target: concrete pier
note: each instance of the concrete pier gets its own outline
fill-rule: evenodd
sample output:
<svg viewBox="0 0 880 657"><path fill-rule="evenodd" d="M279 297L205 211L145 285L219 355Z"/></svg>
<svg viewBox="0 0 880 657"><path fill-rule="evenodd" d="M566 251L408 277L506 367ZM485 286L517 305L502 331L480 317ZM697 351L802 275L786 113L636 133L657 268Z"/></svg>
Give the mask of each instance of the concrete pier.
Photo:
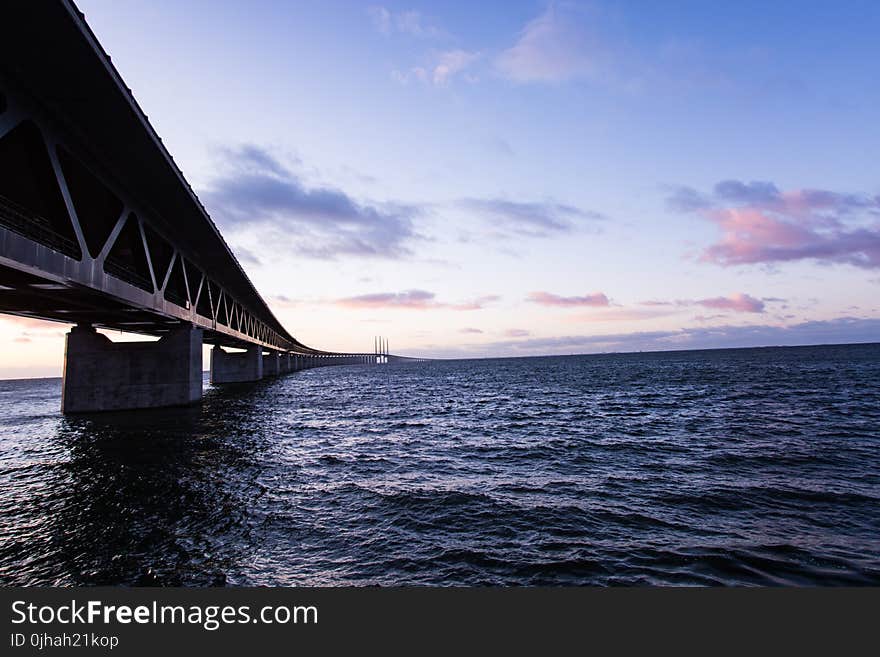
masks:
<svg viewBox="0 0 880 657"><path fill-rule="evenodd" d="M224 351L219 345L213 347L211 352L210 379L213 384L247 382L260 380L263 375L263 367L262 348L258 345L252 345L245 352L233 353Z"/></svg>
<svg viewBox="0 0 880 657"><path fill-rule="evenodd" d="M88 324L76 325L67 335L62 390L62 412L77 413L148 408L183 405L199 401L202 396L202 330L187 325L174 330L156 342L131 342L115 343Z"/></svg>
<svg viewBox="0 0 880 657"><path fill-rule="evenodd" d="M279 356L278 352L273 351L269 351L263 354L263 376L275 376L279 374Z"/></svg>

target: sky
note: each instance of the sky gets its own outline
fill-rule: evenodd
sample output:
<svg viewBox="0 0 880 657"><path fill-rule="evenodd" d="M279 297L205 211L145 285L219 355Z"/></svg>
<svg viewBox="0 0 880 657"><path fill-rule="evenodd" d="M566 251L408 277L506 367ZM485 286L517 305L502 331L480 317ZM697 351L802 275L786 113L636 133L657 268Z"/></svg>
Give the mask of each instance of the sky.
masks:
<svg viewBox="0 0 880 657"><path fill-rule="evenodd" d="M431 2L77 0L79 8L253 281L281 322L303 343L328 350L371 351L375 335L387 336L393 353L426 357L475 357L880 341L880 132L876 125L880 96L880 2L561 1ZM62 367L64 325L0 317L1 376L59 375Z"/></svg>

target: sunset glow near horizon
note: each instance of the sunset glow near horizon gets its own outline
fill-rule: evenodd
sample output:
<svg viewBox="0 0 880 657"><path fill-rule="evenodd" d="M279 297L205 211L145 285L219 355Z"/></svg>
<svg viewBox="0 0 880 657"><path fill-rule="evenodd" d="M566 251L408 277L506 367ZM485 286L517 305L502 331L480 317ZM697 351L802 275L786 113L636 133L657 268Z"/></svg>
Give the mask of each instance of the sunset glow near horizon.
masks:
<svg viewBox="0 0 880 657"><path fill-rule="evenodd" d="M880 3L831 3L583 2L413 3L200 2L77 0L86 19L255 285L284 326L304 344L328 350L372 351L375 334L388 337L392 353L425 357L480 357L880 341L880 133L877 129ZM0 314L1 378L61 375L66 326Z"/></svg>

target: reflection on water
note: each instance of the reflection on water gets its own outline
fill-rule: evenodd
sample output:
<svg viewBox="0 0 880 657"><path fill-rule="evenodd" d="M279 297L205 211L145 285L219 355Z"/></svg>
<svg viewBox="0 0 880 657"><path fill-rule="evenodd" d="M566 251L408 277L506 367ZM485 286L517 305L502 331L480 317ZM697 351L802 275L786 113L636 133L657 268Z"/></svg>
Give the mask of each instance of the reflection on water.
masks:
<svg viewBox="0 0 880 657"><path fill-rule="evenodd" d="M261 416L247 394L237 396L235 390L212 390L201 407L75 417L59 417L55 403L26 418L26 424L12 427L13 443L4 435L4 525L10 529L2 544L3 575L19 583L211 585L227 583L250 542L250 523L245 515L261 492L258 482L265 434L260 428ZM57 402L59 381L36 383L50 400Z"/></svg>
<svg viewBox="0 0 880 657"><path fill-rule="evenodd" d="M243 585L247 584L879 584L880 575L880 345L402 364L379 367L322 368L242 387L209 388L200 407L77 417L60 416L60 380L0 381L0 583L9 584Z"/></svg>

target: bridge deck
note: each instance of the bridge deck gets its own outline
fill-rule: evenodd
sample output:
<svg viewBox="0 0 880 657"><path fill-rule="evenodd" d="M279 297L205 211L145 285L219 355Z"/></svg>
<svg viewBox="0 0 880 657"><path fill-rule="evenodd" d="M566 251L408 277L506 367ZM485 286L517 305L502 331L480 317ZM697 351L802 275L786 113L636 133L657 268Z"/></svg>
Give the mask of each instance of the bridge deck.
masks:
<svg viewBox="0 0 880 657"><path fill-rule="evenodd" d="M204 329L206 341L231 346L258 344L266 348L302 353L331 354L302 344L282 326L253 285L75 5L69 0L44 1L12 0L4 8L0 29L0 312L158 335L184 323Z"/></svg>

